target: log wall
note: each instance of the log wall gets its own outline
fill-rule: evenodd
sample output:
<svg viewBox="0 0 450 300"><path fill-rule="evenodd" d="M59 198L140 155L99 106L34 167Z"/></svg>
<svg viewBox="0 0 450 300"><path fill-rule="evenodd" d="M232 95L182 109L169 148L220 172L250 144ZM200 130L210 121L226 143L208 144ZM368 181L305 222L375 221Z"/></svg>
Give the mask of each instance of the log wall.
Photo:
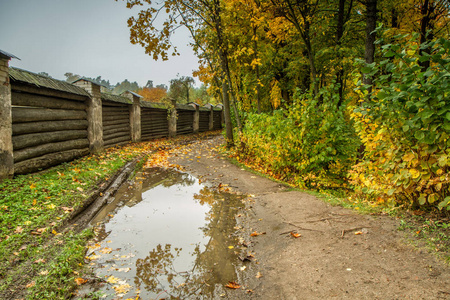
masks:
<svg viewBox="0 0 450 300"><path fill-rule="evenodd" d="M131 141L136 142L171 136L187 134L221 128L220 119L221 111L211 113L212 106L201 108L197 105L176 104L174 99L170 109L165 105L147 103L139 99L139 95L129 92L119 96L101 92L99 85L86 79L80 79L72 84L23 70L9 67L0 56L0 82L0 113L3 117L0 121L1 152L0 159L0 180L18 174L25 174L41 170L92 153L97 153L105 148L127 143Z"/></svg>
<svg viewBox="0 0 450 300"><path fill-rule="evenodd" d="M204 132L209 131L209 121L210 111L200 111L199 114L199 132Z"/></svg>
<svg viewBox="0 0 450 300"><path fill-rule="evenodd" d="M214 110L213 115L213 130L218 130L222 129L222 111L220 111Z"/></svg>
<svg viewBox="0 0 450 300"><path fill-rule="evenodd" d="M85 155L89 153L89 142L87 136L88 125L85 101L76 100L65 98L63 94L58 98L57 94L53 97L31 92L24 92L20 89L16 90L13 85L11 94L12 114L12 137L15 174L24 174L40 170Z"/></svg>
<svg viewBox="0 0 450 300"><path fill-rule="evenodd" d="M106 148L127 143L127 142L131 141L130 114L130 105L123 104L110 101L102 101L102 115L103 133L103 137L104 147Z"/></svg>
<svg viewBox="0 0 450 300"><path fill-rule="evenodd" d="M177 134L181 135L185 134L189 134L193 133L193 129L194 117L195 110L177 110Z"/></svg>
<svg viewBox="0 0 450 300"><path fill-rule="evenodd" d="M153 139L169 136L168 111L167 109L151 108L145 107L141 107L141 137L142 141L147 141Z"/></svg>

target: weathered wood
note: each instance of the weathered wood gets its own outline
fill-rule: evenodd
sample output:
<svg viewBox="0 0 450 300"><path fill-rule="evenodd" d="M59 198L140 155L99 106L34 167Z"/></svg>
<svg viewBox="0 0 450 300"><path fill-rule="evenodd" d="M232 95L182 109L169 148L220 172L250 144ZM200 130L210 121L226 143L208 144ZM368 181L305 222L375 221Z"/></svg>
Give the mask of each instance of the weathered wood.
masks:
<svg viewBox="0 0 450 300"><path fill-rule="evenodd" d="M79 157L89 154L89 148L85 148L83 149L79 149L64 151L56 153L52 153L31 159L19 162L14 165L15 169L15 174L25 174L37 171L65 162L70 161Z"/></svg>
<svg viewBox="0 0 450 300"><path fill-rule="evenodd" d="M126 105L128 106L102 106L102 110L108 112L120 112L129 111L131 105Z"/></svg>
<svg viewBox="0 0 450 300"><path fill-rule="evenodd" d="M61 98L57 98L26 93L12 92L12 105L23 106L27 106L38 107L59 109L78 110L85 110L87 106L84 102L67 100Z"/></svg>
<svg viewBox="0 0 450 300"><path fill-rule="evenodd" d="M125 125L130 123L126 120L109 120L107 121L103 121L103 126L116 125L120 124L124 124Z"/></svg>
<svg viewBox="0 0 450 300"><path fill-rule="evenodd" d="M104 99L103 97L102 99L102 106L105 107L123 107L127 105L123 103L109 101Z"/></svg>
<svg viewBox="0 0 450 300"><path fill-rule="evenodd" d="M129 127L112 128L104 128L103 135L104 136L106 136L113 133L120 132L124 132L130 133L131 131L130 127L128 126Z"/></svg>
<svg viewBox="0 0 450 300"><path fill-rule="evenodd" d="M12 112L12 117L13 123L33 122L40 121L65 120L86 120L87 114L85 111L75 110L49 109L33 108L13 107Z"/></svg>
<svg viewBox="0 0 450 300"><path fill-rule="evenodd" d="M156 134L146 135L142 135L142 140L144 141L155 140L153 139L163 138L168 136L168 132L167 134Z"/></svg>
<svg viewBox="0 0 450 300"><path fill-rule="evenodd" d="M124 115L128 115L130 114L130 110L129 109L125 110L111 111L107 111L109 110L102 109L102 112L104 115L113 116L119 115L117 116Z"/></svg>
<svg viewBox="0 0 450 300"><path fill-rule="evenodd" d="M12 128L13 132L13 135L17 135L34 133L43 132L51 132L56 131L69 130L73 129L74 130L87 129L88 125L87 120L66 120L62 121L50 121L38 122L22 123L18 123L14 124Z"/></svg>
<svg viewBox="0 0 450 300"><path fill-rule="evenodd" d="M109 146L118 144L124 142L124 143L129 142L131 141L130 137L118 137L120 138L116 138L111 140L105 141L105 146Z"/></svg>
<svg viewBox="0 0 450 300"><path fill-rule="evenodd" d="M12 137L14 151L29 147L51 143L77 139L83 138L87 138L87 130L67 130L65 131L49 132L41 133L37 133L14 136Z"/></svg>
<svg viewBox="0 0 450 300"><path fill-rule="evenodd" d="M167 117L161 118L152 117L150 118L141 118L141 123L144 122L149 122L160 121L164 121L168 122L168 121Z"/></svg>
<svg viewBox="0 0 450 300"><path fill-rule="evenodd" d="M131 140L131 136L130 132L114 132L116 133L107 134L109 135L104 135L104 142L106 143L111 140L113 140L120 137L125 137Z"/></svg>
<svg viewBox="0 0 450 300"><path fill-rule="evenodd" d="M104 125L103 130L103 131L107 130L116 129L124 128L128 128L130 127L129 124L118 124L114 125L109 125L105 127Z"/></svg>
<svg viewBox="0 0 450 300"><path fill-rule="evenodd" d="M83 95L75 94L67 92L54 90L45 88L41 88L36 86L24 84L17 83L12 81L11 84L11 90L14 92L23 92L45 96L68 99L72 100L81 101L85 101L89 99L88 95L84 96Z"/></svg>
<svg viewBox="0 0 450 300"><path fill-rule="evenodd" d="M14 151L14 162L16 163L33 158L41 156L47 154L51 153L55 153L65 151L76 149L81 149L89 147L89 143L88 139L78 139L74 140L52 143L46 144Z"/></svg>
<svg viewBox="0 0 450 300"><path fill-rule="evenodd" d="M120 115L110 115L106 114L108 115L103 115L102 119L106 122L109 121L120 120L125 121L129 121L129 114L125 115L124 114Z"/></svg>

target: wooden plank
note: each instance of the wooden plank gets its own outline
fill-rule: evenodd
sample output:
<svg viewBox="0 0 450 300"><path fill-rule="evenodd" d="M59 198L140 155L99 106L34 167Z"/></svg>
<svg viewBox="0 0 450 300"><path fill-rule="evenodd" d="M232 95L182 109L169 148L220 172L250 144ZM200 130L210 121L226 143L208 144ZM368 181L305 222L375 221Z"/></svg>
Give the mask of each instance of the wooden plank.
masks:
<svg viewBox="0 0 450 300"><path fill-rule="evenodd" d="M122 103L109 101L105 100L102 100L102 106L105 107L127 107L127 105Z"/></svg>
<svg viewBox="0 0 450 300"><path fill-rule="evenodd" d="M37 94L37 95L54 97L67 99L79 101L87 101L89 98L89 96L85 96L62 91L54 90L46 88L42 88L32 85L25 84L21 84L16 82L11 82L11 88L12 92L24 92L32 94Z"/></svg>
<svg viewBox="0 0 450 300"><path fill-rule="evenodd" d="M87 106L84 102L67 100L60 98L51 97L25 93L12 92L11 100L13 105L20 106L27 106L38 107L59 109L78 110L86 110Z"/></svg>
<svg viewBox="0 0 450 300"><path fill-rule="evenodd" d="M108 121L119 120L128 121L128 123L130 118L129 114L125 115L103 115L102 118L104 121Z"/></svg>
<svg viewBox="0 0 450 300"><path fill-rule="evenodd" d="M87 115L86 111L74 110L50 109L36 108L12 107L12 117L13 123L36 122L36 121L69 120L87 120Z"/></svg>
<svg viewBox="0 0 450 300"><path fill-rule="evenodd" d="M35 133L42 132L48 132L68 130L73 129L73 130L88 129L88 120L64 120L62 121L48 121L40 122L20 123L16 123L12 125L13 136L16 135Z"/></svg>
<svg viewBox="0 0 450 300"><path fill-rule="evenodd" d="M70 161L79 157L81 157L89 154L89 148L84 148L82 149L77 149L48 154L38 157L20 162L14 164L14 168L15 174L27 174L33 172L66 162Z"/></svg>
<svg viewBox="0 0 450 300"><path fill-rule="evenodd" d="M121 124L125 126L128 124L129 126L129 121L127 120L107 120L109 121L104 121L102 122L103 126L116 125Z"/></svg>
<svg viewBox="0 0 450 300"><path fill-rule="evenodd" d="M129 107L128 106L118 107L106 106L102 106L102 110L108 112L122 112L129 111Z"/></svg>
<svg viewBox="0 0 450 300"><path fill-rule="evenodd" d="M112 133L119 132L126 132L130 133L130 127L124 127L116 128L104 127L103 130L103 134L104 136Z"/></svg>
<svg viewBox="0 0 450 300"><path fill-rule="evenodd" d="M13 156L14 154L14 161L15 163L19 162L51 153L55 153L65 151L76 149L81 149L89 147L89 143L88 139L78 139L74 140L52 143L46 144L14 151Z"/></svg>
<svg viewBox="0 0 450 300"><path fill-rule="evenodd" d="M121 137L117 138L110 140L104 142L105 147L109 146L116 145L119 143L125 142L129 142L132 140L128 137Z"/></svg>
<svg viewBox="0 0 450 300"><path fill-rule="evenodd" d="M131 136L129 132L116 132L106 135L103 136L103 139L105 143L110 140L114 140L116 138L122 137L126 137L130 140L131 140Z"/></svg>
<svg viewBox="0 0 450 300"><path fill-rule="evenodd" d="M87 130L67 130L63 131L51 132L40 133L36 133L14 136L12 137L13 147L14 151L29 147L51 143L78 139L83 138L87 138Z"/></svg>

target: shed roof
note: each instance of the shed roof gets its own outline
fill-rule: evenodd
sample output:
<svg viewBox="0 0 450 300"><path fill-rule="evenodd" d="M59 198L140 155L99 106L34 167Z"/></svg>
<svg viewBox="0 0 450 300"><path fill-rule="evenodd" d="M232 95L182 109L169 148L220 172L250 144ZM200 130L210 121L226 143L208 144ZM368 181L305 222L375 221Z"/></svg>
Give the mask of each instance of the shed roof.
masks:
<svg viewBox="0 0 450 300"><path fill-rule="evenodd" d="M134 92L128 90L124 92L120 95L123 95L127 93L131 93L130 94L139 98L143 98L144 97Z"/></svg>
<svg viewBox="0 0 450 300"><path fill-rule="evenodd" d="M104 100L121 103L128 104L133 104L133 102L128 98L123 96L111 94L109 93L101 93L101 99Z"/></svg>
<svg viewBox="0 0 450 300"><path fill-rule="evenodd" d="M95 81L94 80L83 77L81 77L71 82L73 85L76 82L83 80L89 82L90 82L96 85L107 88L108 87Z"/></svg>
<svg viewBox="0 0 450 300"><path fill-rule="evenodd" d="M17 57L12 54L9 53L0 49L0 57L5 57L10 59L12 58L19 59L19 60L21 59Z"/></svg>
<svg viewBox="0 0 450 300"><path fill-rule="evenodd" d="M167 109L167 105L164 103L158 103L146 101L141 99L140 104L141 107L150 108Z"/></svg>
<svg viewBox="0 0 450 300"><path fill-rule="evenodd" d="M19 82L30 84L42 88L47 88L51 89L65 92L85 96L89 96L88 92L80 87L71 84L67 82L51 78L47 76L37 74L29 71L23 70L18 68L10 67L9 72L10 79L14 81Z"/></svg>

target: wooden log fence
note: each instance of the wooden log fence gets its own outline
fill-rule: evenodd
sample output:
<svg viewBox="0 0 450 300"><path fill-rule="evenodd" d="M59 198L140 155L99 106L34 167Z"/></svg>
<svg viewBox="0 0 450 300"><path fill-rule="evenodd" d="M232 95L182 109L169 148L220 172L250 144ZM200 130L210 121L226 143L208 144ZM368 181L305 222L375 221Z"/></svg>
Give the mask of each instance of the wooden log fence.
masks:
<svg viewBox="0 0 450 300"><path fill-rule="evenodd" d="M153 104L140 100L138 95L130 92L124 96L108 95L100 92L100 87L94 83L84 79L71 84L15 68L3 67L0 71L0 85L8 89L0 88L0 115L12 116L1 121L0 134L2 141L0 151L5 151L6 155L0 155L0 180L15 174L25 174L41 170L106 148L131 142L145 141L175 135L186 134L222 129L222 110L218 108L205 108L194 105L176 105L170 109L162 104ZM5 57L0 50L0 64L6 65L11 57Z"/></svg>

